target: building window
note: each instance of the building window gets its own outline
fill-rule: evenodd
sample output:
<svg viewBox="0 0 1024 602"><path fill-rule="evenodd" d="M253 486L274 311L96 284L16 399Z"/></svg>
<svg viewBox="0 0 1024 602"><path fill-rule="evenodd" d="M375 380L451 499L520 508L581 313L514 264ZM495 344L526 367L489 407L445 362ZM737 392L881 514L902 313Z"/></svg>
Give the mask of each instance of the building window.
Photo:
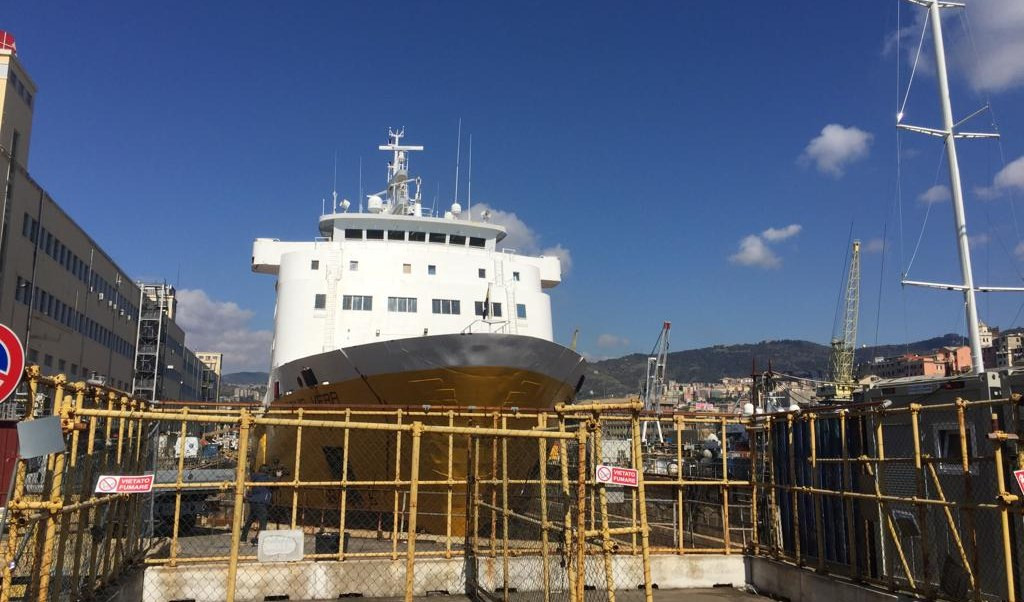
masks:
<svg viewBox="0 0 1024 602"><path fill-rule="evenodd" d="M434 314L453 315L460 315L460 301L458 300L438 299L432 299L432 311Z"/></svg>
<svg viewBox="0 0 1024 602"><path fill-rule="evenodd" d="M481 248L485 247L485 238L471 237L469 239L469 246Z"/></svg>
<svg viewBox="0 0 1024 602"><path fill-rule="evenodd" d="M326 309L326 294L315 294L314 305L314 309Z"/></svg>
<svg viewBox="0 0 1024 602"><path fill-rule="evenodd" d="M408 240L412 242L424 242L426 239L426 232L409 232Z"/></svg>
<svg viewBox="0 0 1024 602"><path fill-rule="evenodd" d="M366 238L369 240L384 240L384 231L375 229L367 229L366 232Z"/></svg>
<svg viewBox="0 0 1024 602"><path fill-rule="evenodd" d="M436 275L436 265L428 265L427 267L427 271L428 275Z"/></svg>
<svg viewBox="0 0 1024 602"><path fill-rule="evenodd" d="M434 243L440 243L442 244L446 242L446 235L442 233L429 233L429 242Z"/></svg>
<svg viewBox="0 0 1024 602"><path fill-rule="evenodd" d="M491 303L491 313L492 317L502 317L502 303Z"/></svg>
<svg viewBox="0 0 1024 602"><path fill-rule="evenodd" d="M353 260L349 262L349 270L352 271L358 271L359 267L359 262L355 260Z"/></svg>
<svg viewBox="0 0 1024 602"><path fill-rule="evenodd" d="M76 376L78 371L78 365L74 363L72 363L70 367L70 375L72 376Z"/></svg>
<svg viewBox="0 0 1024 602"><path fill-rule="evenodd" d="M518 282L519 280L520 282L520 274L518 271L514 271L513 274L513 280Z"/></svg>
<svg viewBox="0 0 1024 602"><path fill-rule="evenodd" d="M388 297L388 312L411 313L417 312L417 298L395 297Z"/></svg>
<svg viewBox="0 0 1024 602"><path fill-rule="evenodd" d="M58 371L62 373L66 371L66 361L62 359L58 359Z"/></svg>
<svg viewBox="0 0 1024 602"><path fill-rule="evenodd" d="M45 354L43 364L44 362L44 366L51 367L53 366L53 356L50 354Z"/></svg>
<svg viewBox="0 0 1024 602"><path fill-rule="evenodd" d="M343 295L343 310L366 311L372 311L372 296L352 295Z"/></svg>
<svg viewBox="0 0 1024 602"><path fill-rule="evenodd" d="M464 246L466 243L466 236L462 235L453 235L455 234L449 236L449 244Z"/></svg>
<svg viewBox="0 0 1024 602"><path fill-rule="evenodd" d="M523 319L527 318L526 308L525 304L516 304L516 313L518 318Z"/></svg>
<svg viewBox="0 0 1024 602"><path fill-rule="evenodd" d="M478 277L481 278L486 278L486 269L484 268L479 268L478 271Z"/></svg>
<svg viewBox="0 0 1024 602"><path fill-rule="evenodd" d="M387 235L387 239L390 240L405 241L405 232L400 230L389 230Z"/></svg>
<svg viewBox="0 0 1024 602"><path fill-rule="evenodd" d="M311 260L311 270L318 270L319 268L319 263L321 263L317 260Z"/></svg>
<svg viewBox="0 0 1024 602"><path fill-rule="evenodd" d="M38 350L32 349L30 348L28 352L28 361L31 363L38 363Z"/></svg>
<svg viewBox="0 0 1024 602"><path fill-rule="evenodd" d="M405 263L407 264L403 264L403 273L406 274L411 274L411 264Z"/></svg>
<svg viewBox="0 0 1024 602"><path fill-rule="evenodd" d="M363 231L360 229L345 229L345 239L357 239L361 240L363 237Z"/></svg>

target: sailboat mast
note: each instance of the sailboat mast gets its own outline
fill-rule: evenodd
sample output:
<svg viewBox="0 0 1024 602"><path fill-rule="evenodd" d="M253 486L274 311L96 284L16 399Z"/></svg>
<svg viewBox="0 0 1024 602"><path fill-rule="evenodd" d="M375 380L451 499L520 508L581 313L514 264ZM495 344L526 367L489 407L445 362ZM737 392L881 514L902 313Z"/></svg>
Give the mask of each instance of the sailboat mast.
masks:
<svg viewBox="0 0 1024 602"><path fill-rule="evenodd" d="M976 374L983 373L984 367L977 311L976 298L963 198L962 186L957 156L953 114L950 99L940 8L940 0L931 0L929 8L935 55L939 95L943 119L943 126L952 200L954 211L955 228L961 268L966 311L966 321L969 335L972 361L972 371Z"/></svg>

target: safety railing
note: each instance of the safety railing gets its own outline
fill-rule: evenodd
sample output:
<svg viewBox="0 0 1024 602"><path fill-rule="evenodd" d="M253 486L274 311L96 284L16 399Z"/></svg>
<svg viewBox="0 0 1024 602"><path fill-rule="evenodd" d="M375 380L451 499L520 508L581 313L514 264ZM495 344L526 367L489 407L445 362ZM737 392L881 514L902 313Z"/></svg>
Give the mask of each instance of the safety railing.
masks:
<svg viewBox="0 0 1024 602"><path fill-rule="evenodd" d="M1011 471L1024 468L1024 449L1018 449L1020 398L944 404L825 406L778 414L644 414L636 403L559 406L545 411L465 407L274 407L172 403L147 405L115 390L42 376L34 368L27 373L26 418L61 416L67 451L18 462L0 550L4 558L1 600L75 600L95 594L141 565L143 600L243 600L413 596L441 593L554 600L651 598L651 555L721 554L766 557L885 589L923 597L979 600L1018 599L1023 508ZM95 493L100 475L148 475L155 477L150 493ZM635 484L605 482L612 468L634 470Z"/></svg>

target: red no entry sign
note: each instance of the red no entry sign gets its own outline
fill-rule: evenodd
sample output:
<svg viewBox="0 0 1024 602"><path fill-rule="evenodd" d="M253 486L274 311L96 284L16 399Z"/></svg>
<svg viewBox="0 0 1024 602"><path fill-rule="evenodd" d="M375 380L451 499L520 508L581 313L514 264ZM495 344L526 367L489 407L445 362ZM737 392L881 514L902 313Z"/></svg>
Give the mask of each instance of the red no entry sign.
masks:
<svg viewBox="0 0 1024 602"><path fill-rule="evenodd" d="M597 483L603 483L633 487L638 487L638 470L605 465L597 465L595 473Z"/></svg>
<svg viewBox="0 0 1024 602"><path fill-rule="evenodd" d="M152 491L154 475L127 476L121 475L101 475L97 482L95 493L148 493Z"/></svg>
<svg viewBox="0 0 1024 602"><path fill-rule="evenodd" d="M11 329L0 323L0 402L4 401L14 392L21 380L25 368L23 347L19 339Z"/></svg>

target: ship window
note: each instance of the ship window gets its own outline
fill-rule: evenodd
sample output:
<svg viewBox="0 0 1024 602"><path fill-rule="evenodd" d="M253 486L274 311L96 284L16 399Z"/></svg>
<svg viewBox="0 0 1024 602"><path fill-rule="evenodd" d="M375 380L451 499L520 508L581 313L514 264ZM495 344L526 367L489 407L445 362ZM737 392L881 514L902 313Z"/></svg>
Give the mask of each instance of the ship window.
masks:
<svg viewBox="0 0 1024 602"><path fill-rule="evenodd" d="M411 274L411 264L405 263L407 264L403 264L403 273L407 274Z"/></svg>
<svg viewBox="0 0 1024 602"><path fill-rule="evenodd" d="M453 235L455 234L449 236L449 244L464 246L466 243L466 236L462 235Z"/></svg>
<svg viewBox="0 0 1024 602"><path fill-rule="evenodd" d="M417 312L417 298L393 297L388 297L388 312L413 313Z"/></svg>
<svg viewBox="0 0 1024 602"><path fill-rule="evenodd" d="M476 316L487 317L489 316L485 313L485 302L474 302L474 313ZM501 317L502 315L501 303L491 303L491 308L490 317Z"/></svg>
<svg viewBox="0 0 1024 602"><path fill-rule="evenodd" d="M352 295L343 295L343 310L366 311L372 311L372 296Z"/></svg>
<svg viewBox="0 0 1024 602"><path fill-rule="evenodd" d="M525 304L516 304L516 309L517 317L521 319L526 319L527 317L526 308Z"/></svg>
<svg viewBox="0 0 1024 602"><path fill-rule="evenodd" d="M432 299L432 311L434 314L453 315L460 315L460 301L458 300L438 299Z"/></svg>
<svg viewBox="0 0 1024 602"><path fill-rule="evenodd" d="M478 271L478 277L481 278L486 278L486 269L484 268L479 268Z"/></svg>
<svg viewBox="0 0 1024 602"><path fill-rule="evenodd" d="M311 260L311 270L318 270L319 268L319 261L317 260Z"/></svg>
<svg viewBox="0 0 1024 602"><path fill-rule="evenodd" d="M359 262L355 260L351 260L350 262L349 260L349 270L352 271L358 271L359 267Z"/></svg>
<svg viewBox="0 0 1024 602"><path fill-rule="evenodd" d="M315 294L314 305L314 309L326 309L326 294Z"/></svg>
<svg viewBox="0 0 1024 602"><path fill-rule="evenodd" d="M426 232L409 232L409 238L408 236L409 241L416 242L424 242L426 239Z"/></svg>
<svg viewBox="0 0 1024 602"><path fill-rule="evenodd" d="M442 244L446 242L446 235L442 233L429 233L429 242L434 243L442 243Z"/></svg>
<svg viewBox="0 0 1024 602"><path fill-rule="evenodd" d="M366 230L366 238L373 240L384 240L384 230L376 230L370 229L372 230Z"/></svg>
<svg viewBox="0 0 1024 602"><path fill-rule="evenodd" d="M388 240L397 240L401 241L405 240L405 232L400 230L389 230L387 236Z"/></svg>
<svg viewBox="0 0 1024 602"><path fill-rule="evenodd" d="M485 238L471 237L469 239L469 246L474 247L483 248L485 245Z"/></svg>
<svg viewBox="0 0 1024 602"><path fill-rule="evenodd" d="M360 229L345 229L345 239L363 239L363 231Z"/></svg>
<svg viewBox="0 0 1024 602"><path fill-rule="evenodd" d="M428 265L427 267L427 271L428 275L436 275L436 265Z"/></svg>
<svg viewBox="0 0 1024 602"><path fill-rule="evenodd" d="M516 271L517 272L513 272L513 280L516 281L520 281L520 273Z"/></svg>

